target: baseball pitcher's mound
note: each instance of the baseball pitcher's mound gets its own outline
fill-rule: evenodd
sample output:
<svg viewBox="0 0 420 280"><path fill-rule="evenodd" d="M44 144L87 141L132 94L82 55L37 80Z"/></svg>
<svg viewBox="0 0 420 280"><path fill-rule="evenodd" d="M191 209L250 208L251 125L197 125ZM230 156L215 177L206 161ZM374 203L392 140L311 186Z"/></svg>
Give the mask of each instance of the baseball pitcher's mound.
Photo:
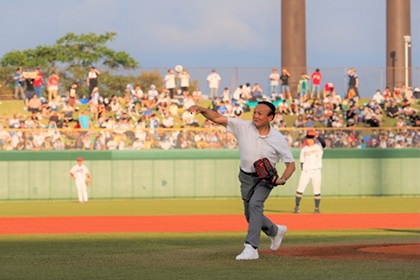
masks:
<svg viewBox="0 0 420 280"><path fill-rule="evenodd" d="M340 259L367 260L389 260L412 261L420 261L420 243L414 243L412 244L367 244L345 245L319 246L284 247L281 247L278 252L273 253L280 256L296 257L317 258Z"/></svg>

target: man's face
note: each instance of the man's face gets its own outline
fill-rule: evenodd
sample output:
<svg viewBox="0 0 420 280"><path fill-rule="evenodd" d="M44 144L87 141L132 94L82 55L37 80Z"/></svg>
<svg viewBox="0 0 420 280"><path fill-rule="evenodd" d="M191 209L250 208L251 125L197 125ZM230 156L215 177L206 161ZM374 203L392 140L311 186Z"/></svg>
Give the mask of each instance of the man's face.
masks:
<svg viewBox="0 0 420 280"><path fill-rule="evenodd" d="M269 107L263 104L258 104L255 108L253 112L253 123L256 127L260 127L266 125L272 121L273 117L272 115L268 116L270 112L271 111Z"/></svg>
<svg viewBox="0 0 420 280"><path fill-rule="evenodd" d="M306 139L308 146L313 146L314 144L314 138L308 138Z"/></svg>

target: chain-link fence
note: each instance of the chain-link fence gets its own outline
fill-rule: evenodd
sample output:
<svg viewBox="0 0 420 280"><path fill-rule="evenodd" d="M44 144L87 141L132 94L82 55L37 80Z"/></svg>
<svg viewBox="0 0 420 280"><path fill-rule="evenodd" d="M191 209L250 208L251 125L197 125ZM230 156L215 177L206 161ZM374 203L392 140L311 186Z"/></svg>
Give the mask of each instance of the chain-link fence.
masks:
<svg viewBox="0 0 420 280"><path fill-rule="evenodd" d="M258 83L263 89L263 94L269 95L270 89L270 83L269 76L273 67L218 67L214 70L221 76L221 84L219 90L219 95L226 86L232 92L240 85L244 85L247 83L253 84ZM404 82L395 80L391 81L387 81L387 67L357 67L356 71L359 78L359 92L361 97L371 97L377 89L384 90L387 85L401 86ZM346 73L350 67L324 67L320 69L323 76L322 81L322 85L329 82L334 84L338 94L343 96L347 93L348 78ZM136 78L143 73L157 71L163 79L169 68L175 68L174 67L142 67L138 69L128 70L99 69L104 73L107 72L111 75L120 75L132 78L132 83L136 83ZM191 79L191 84L197 85L204 94L208 95L209 91L207 81L207 77L213 68L209 67L183 67L190 73ZM0 82L13 90L13 67L0 69ZM420 87L420 67L412 67L409 72L411 75L410 79L412 88ZM61 80L61 91L65 91L64 85L70 84L70 81ZM121 84L119 89L113 89L114 92L124 92L126 86ZM311 74L315 69L315 67L307 67L307 74ZM44 73L49 73L51 69L41 69ZM63 78L70 77L74 77L71 75L63 75ZM84 78L80 78L80 83L84 83ZM114 85L108 85L108 89L116 86ZM396 71L400 71L404 69L393 69ZM90 72L87 67L85 73ZM64 70L57 70L62 73ZM105 82L102 78L101 82Z"/></svg>

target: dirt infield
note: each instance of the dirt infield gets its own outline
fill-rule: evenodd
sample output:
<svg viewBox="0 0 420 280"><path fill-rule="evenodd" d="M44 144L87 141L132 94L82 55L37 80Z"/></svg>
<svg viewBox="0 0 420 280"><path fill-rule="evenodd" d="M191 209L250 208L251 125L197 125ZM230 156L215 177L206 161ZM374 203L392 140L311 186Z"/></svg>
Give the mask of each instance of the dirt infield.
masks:
<svg viewBox="0 0 420 280"><path fill-rule="evenodd" d="M0 218L0 235L27 234L66 234L89 233L142 232L225 232L246 231L246 221L242 215L193 215L177 216L117 216L75 217L30 217ZM301 214L297 215L289 214L267 214L274 222L287 225L289 232L303 230L334 230L369 229L390 229L395 230L420 228L420 214L414 214ZM309 257L314 258L397 260L420 261L420 244L370 244L309 247L283 247L278 252L274 253L262 250L262 254L277 254L281 256Z"/></svg>
<svg viewBox="0 0 420 280"><path fill-rule="evenodd" d="M355 245L313 246L291 247L283 247L277 252L273 253L265 251L268 254L275 254L281 256L288 256L308 258L318 258L360 260L384 260L407 261L420 261L420 243L416 243L412 244L359 244Z"/></svg>
<svg viewBox="0 0 420 280"><path fill-rule="evenodd" d="M246 221L242 215L174 215L172 216L112 216L76 217L30 217L0 218L0 234L54 234L77 233L103 233L126 232L224 232L245 231L247 227ZM363 229L420 229L420 214L415 214L298 214L268 214L267 216L276 223L288 225L289 231L300 230L340 230Z"/></svg>

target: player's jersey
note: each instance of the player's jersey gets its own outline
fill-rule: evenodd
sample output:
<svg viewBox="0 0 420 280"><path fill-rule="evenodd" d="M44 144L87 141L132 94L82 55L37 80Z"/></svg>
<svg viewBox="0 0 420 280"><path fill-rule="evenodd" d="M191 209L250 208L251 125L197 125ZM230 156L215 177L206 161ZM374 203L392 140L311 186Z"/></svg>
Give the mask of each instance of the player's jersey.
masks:
<svg viewBox="0 0 420 280"><path fill-rule="evenodd" d="M310 146L306 146L301 150L300 157L300 162L303 163L303 170L308 170L321 169L322 167L322 163L323 149L321 145L322 144L316 143L314 145Z"/></svg>
<svg viewBox="0 0 420 280"><path fill-rule="evenodd" d="M71 170L70 169L70 173L74 175L76 181L83 181L86 179L86 175L89 173L88 168L84 165L82 164L80 167L77 163L77 165L73 166Z"/></svg>

